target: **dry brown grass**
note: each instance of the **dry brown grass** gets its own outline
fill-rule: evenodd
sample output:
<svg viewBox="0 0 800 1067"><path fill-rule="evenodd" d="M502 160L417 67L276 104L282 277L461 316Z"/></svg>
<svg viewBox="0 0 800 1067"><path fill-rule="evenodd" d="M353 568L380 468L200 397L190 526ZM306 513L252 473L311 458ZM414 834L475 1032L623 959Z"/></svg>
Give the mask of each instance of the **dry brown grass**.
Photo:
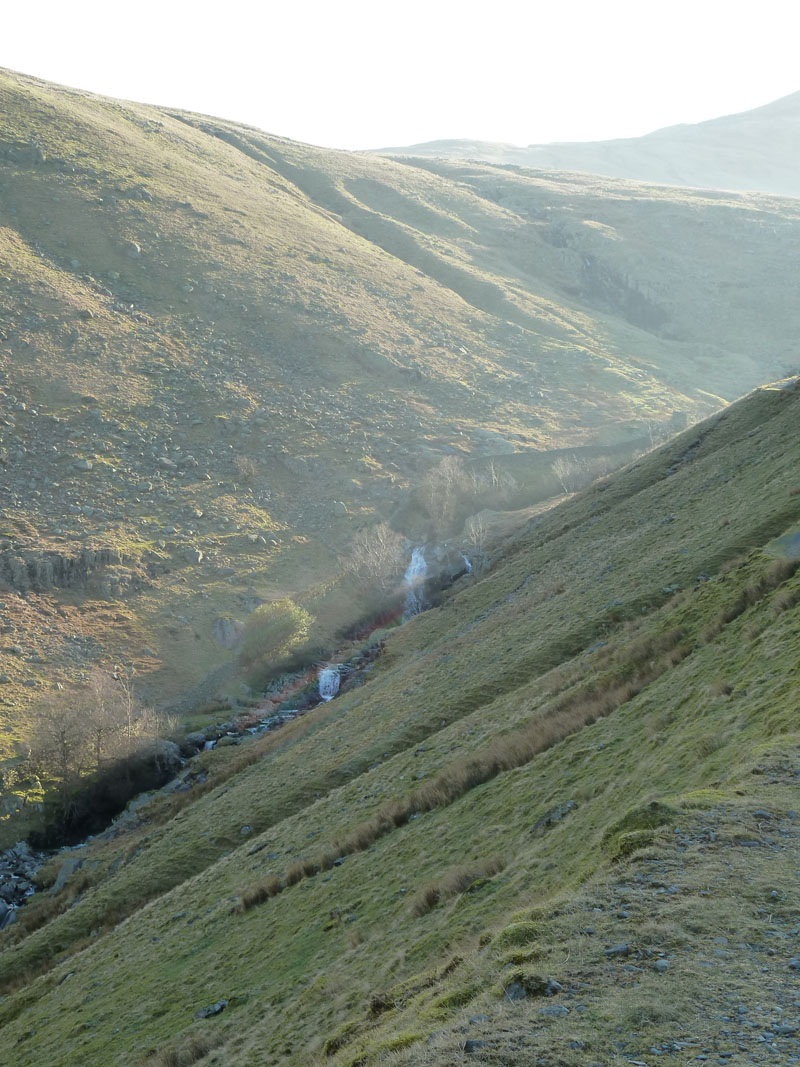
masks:
<svg viewBox="0 0 800 1067"><path fill-rule="evenodd" d="M708 686L708 692L711 697L715 698L732 694L733 688L729 683L722 678L717 678Z"/></svg>
<svg viewBox="0 0 800 1067"><path fill-rule="evenodd" d="M457 866L450 869L437 879L427 884L416 894L411 903L411 913L418 917L427 913L443 900L454 897L466 891L477 881L492 877L502 871L507 865L506 859L500 855L475 863Z"/></svg>
<svg viewBox="0 0 800 1067"><path fill-rule="evenodd" d="M692 650L682 643L683 631L677 628L654 638L645 638L633 646L626 646L626 658L615 665L634 675L624 680L611 672L602 680L564 697L523 727L498 738L484 749L455 761L428 782L404 795L385 802L370 819L359 824L324 850L316 862L298 861L288 869L281 885L285 888L318 871L329 869L338 858L364 851L382 837L408 822L411 816L448 806L476 787L493 779L502 773L520 767L565 738L615 711L663 673L680 663ZM251 889L242 892L242 902L251 895ZM237 910L248 910L241 904Z"/></svg>
<svg viewBox="0 0 800 1067"><path fill-rule="evenodd" d="M716 618L703 630L702 639L705 643L709 643L716 638L724 626L738 618L747 610L762 600L765 595L781 585L793 576L800 565L800 560L782 559L773 561L759 579L746 586L732 602L721 609ZM741 566L740 561L733 561L731 566Z"/></svg>
<svg viewBox="0 0 800 1067"><path fill-rule="evenodd" d="M220 1040L210 1034L191 1033L181 1046L163 1048L152 1055L148 1055L140 1061L142 1067L190 1067L206 1056L219 1045Z"/></svg>
<svg viewBox="0 0 800 1067"><path fill-rule="evenodd" d="M241 901L236 910L240 912L245 912L262 903L281 892L283 887L281 880L278 876L272 875L251 886L242 894Z"/></svg>
<svg viewBox="0 0 800 1067"><path fill-rule="evenodd" d="M781 613L790 610L800 602L800 589L784 590L777 594L773 600L771 607L772 614L776 616Z"/></svg>

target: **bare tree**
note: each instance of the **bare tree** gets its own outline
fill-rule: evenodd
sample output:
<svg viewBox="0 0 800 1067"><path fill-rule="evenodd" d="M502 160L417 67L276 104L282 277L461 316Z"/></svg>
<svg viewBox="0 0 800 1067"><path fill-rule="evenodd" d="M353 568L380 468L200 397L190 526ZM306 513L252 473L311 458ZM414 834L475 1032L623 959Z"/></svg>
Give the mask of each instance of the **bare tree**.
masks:
<svg viewBox="0 0 800 1067"><path fill-rule="evenodd" d="M468 479L462 460L456 456L447 456L428 471L421 484L420 488L423 504L438 530L445 530L454 519L458 499L468 483Z"/></svg>
<svg viewBox="0 0 800 1067"><path fill-rule="evenodd" d="M88 686L88 697L86 711L86 729L92 753L94 768L98 771L117 738L119 727L117 710L119 694L112 675L94 666L89 673Z"/></svg>
<svg viewBox="0 0 800 1067"><path fill-rule="evenodd" d="M405 540L386 523L381 523L358 531L354 536L348 567L360 584L383 593L391 591L397 584L405 559Z"/></svg>
<svg viewBox="0 0 800 1067"><path fill-rule="evenodd" d="M478 552L482 552L487 544L489 532L488 524L484 515L479 513L469 518L465 526L465 538L468 545L474 550Z"/></svg>
<svg viewBox="0 0 800 1067"><path fill-rule="evenodd" d="M569 456L560 456L555 459L552 465L552 470L562 487L565 493L573 493L587 484L591 479L587 472L586 465L573 454Z"/></svg>
<svg viewBox="0 0 800 1067"><path fill-rule="evenodd" d="M90 739L81 707L74 694L58 692L47 695L35 710L33 731L31 741L30 764L36 771L49 777L56 783L63 807L66 811L70 792L90 759Z"/></svg>

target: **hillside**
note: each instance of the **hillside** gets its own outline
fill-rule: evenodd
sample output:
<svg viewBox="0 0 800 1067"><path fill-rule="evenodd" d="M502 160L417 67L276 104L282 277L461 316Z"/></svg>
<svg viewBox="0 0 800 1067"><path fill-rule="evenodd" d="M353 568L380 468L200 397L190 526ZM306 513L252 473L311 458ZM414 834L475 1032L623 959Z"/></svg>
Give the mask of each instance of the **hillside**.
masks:
<svg viewBox="0 0 800 1067"><path fill-rule="evenodd" d="M758 190L782 196L800 197L800 183L795 162L800 152L800 91L755 109L694 124L682 124L661 129L640 137L591 142L560 142L524 146L457 139L436 141L380 150L382 155L481 160L501 165L515 165L539 170L576 171L673 186L735 190Z"/></svg>
<svg viewBox="0 0 800 1067"><path fill-rule="evenodd" d="M405 162L309 147L222 120L107 99L4 71L0 78L0 584L5 640L0 647L1 755L25 750L29 705L54 686L79 681L90 662L135 671L142 696L166 705L233 658L212 636L216 619L241 621L260 602L289 594L314 607L322 647L365 608L341 576L342 560L356 528L389 517L411 541L431 536L414 505L413 489L444 456L460 456L471 469L513 469L516 508L536 506L562 492L551 471L553 456L576 449L612 465L794 366L800 314L794 291L800 230L797 202L765 196L687 192L563 174L536 175L478 165Z"/></svg>
<svg viewBox="0 0 800 1067"><path fill-rule="evenodd" d="M336 698L265 738L205 754L193 789L161 796L85 848L58 856L43 877L60 891L37 894L2 938L1 1046L16 1067L107 1064L328 1065L480 1063L587 1067L596 1063L795 1062L797 1057L797 767L796 667L800 641L800 575L798 568L800 379L793 378L756 392L531 522L480 580L462 579L442 604L389 634L379 659Z"/></svg>

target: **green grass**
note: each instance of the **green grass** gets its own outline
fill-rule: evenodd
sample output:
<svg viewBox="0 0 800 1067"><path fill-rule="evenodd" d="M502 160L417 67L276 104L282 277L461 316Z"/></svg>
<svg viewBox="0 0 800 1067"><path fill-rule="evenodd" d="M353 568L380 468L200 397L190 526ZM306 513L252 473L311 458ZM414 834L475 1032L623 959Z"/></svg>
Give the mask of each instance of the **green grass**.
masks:
<svg viewBox="0 0 800 1067"><path fill-rule="evenodd" d="M799 324L791 279L799 225L795 201L707 194L466 164L411 164L300 145L222 120L94 97L3 71L0 75L0 139L42 145L44 165L3 158L0 313L9 326L0 353L4 395L24 397L29 409L65 420L57 451L34 452L37 478L50 488L36 499L25 484L24 516L2 517L21 547L51 548L111 542L135 556L156 550L170 561L174 575L125 605L130 631L108 619L95 658L136 667L148 696L168 702L225 658L208 636L214 617L241 614L242 597L307 599L338 567L358 524L391 515L415 537L425 525L407 509L409 493L427 467L452 451L483 463L487 458L486 430L514 439L517 453L495 459L519 475L524 507L535 507L555 492L547 449L616 449L647 436L647 419L665 427L674 411L697 419L784 367ZM0 757L24 739L31 692L2 648L0 669L14 675L3 697L12 733L0 735ZM44 683L76 681L66 629L52 637ZM199 456L199 466L160 476L145 452L152 442ZM224 580L182 564L188 547L199 547L237 572ZM39 448L39 425L19 415L4 447ZM342 591L338 605L327 602L326 637L362 607ZM656 330L637 325L629 310L640 296L667 316ZM43 640L48 623L30 616L14 620L23 642ZM72 453L95 455L95 469L69 488ZM281 537L282 545L253 547L246 534ZM176 614L191 617L191 632L173 635ZM77 498L100 513L88 516L68 510ZM606 287L587 277L586 261L596 262ZM331 519L333 500L346 502L348 517Z"/></svg>
<svg viewBox="0 0 800 1067"><path fill-rule="evenodd" d="M676 829L712 822L735 849L750 809L783 804L779 786L798 744L793 674L800 632L795 598L800 574L763 550L797 523L799 503L791 491L798 455L796 429L800 391L760 391L707 424L542 517L514 542L491 573L392 634L366 685L318 709L247 752L208 754L210 785L127 834L87 849L87 885L39 930L4 934L3 972L10 984L0 1004L0 1025L20 1067L65 1057L100 1063L111 1042L121 1065L187 1040L196 1010L225 997L233 1006L208 1023L220 1045L206 1057L210 1064L377 1063L389 1055L417 1064L433 1053L444 1064L466 1013L511 1011L496 995L513 972L572 982L589 973L591 1011L578 1030L602 1059L619 1024L662 1039L709 977L701 968L677 975L663 1004L650 974L631 998L623 981L603 986L604 947L625 936L657 945L644 912L619 937L606 906L586 936L584 910L639 863L671 861ZM662 948L724 929L727 894L740 892L727 879L723 856L698 854L692 892L721 878L723 889L661 915ZM467 779L426 808L418 799L465 765L483 767L500 750L520 756ZM517 744L537 722L558 722L565 709L588 709L542 749ZM774 877L784 888L792 854L758 859L758 880ZM238 907L252 887L277 878L283 891ZM565 1054L571 1030L557 1019L547 1032ZM431 908L416 906L430 885L437 889ZM607 693L623 694L599 714L596 703ZM317 862L332 848L343 863ZM722 676L726 691L710 692Z"/></svg>

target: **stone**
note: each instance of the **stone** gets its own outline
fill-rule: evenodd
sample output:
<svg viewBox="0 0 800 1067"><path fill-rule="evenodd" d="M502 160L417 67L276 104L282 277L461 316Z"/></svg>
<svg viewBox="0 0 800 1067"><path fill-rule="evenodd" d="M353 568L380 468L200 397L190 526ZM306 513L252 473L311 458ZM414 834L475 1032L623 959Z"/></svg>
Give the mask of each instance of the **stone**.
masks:
<svg viewBox="0 0 800 1067"><path fill-rule="evenodd" d="M569 1013L569 1009L564 1005L555 1005L548 1005L540 1009L539 1014L543 1016L554 1017L566 1017Z"/></svg>
<svg viewBox="0 0 800 1067"><path fill-rule="evenodd" d="M521 982L515 981L510 984L505 990L505 998L508 1000L518 1000L525 999L527 995L526 991Z"/></svg>
<svg viewBox="0 0 800 1067"><path fill-rule="evenodd" d="M627 943L622 943L613 945L603 951L605 955L610 958L617 957L624 957L629 955L631 951L631 946Z"/></svg>
<svg viewBox="0 0 800 1067"><path fill-rule="evenodd" d="M654 964L654 969L657 973L662 974L666 972L669 968L669 961L665 959L657 959Z"/></svg>
<svg viewBox="0 0 800 1067"><path fill-rule="evenodd" d="M83 858L75 856L68 859L62 864L58 874L54 883L50 890L51 894L58 893L66 884L69 879L83 864Z"/></svg>
<svg viewBox="0 0 800 1067"><path fill-rule="evenodd" d="M221 999L213 1004L197 1011L194 1016L195 1018L200 1019L208 1018L220 1014L227 1007L229 1002L225 999Z"/></svg>
<svg viewBox="0 0 800 1067"><path fill-rule="evenodd" d="M218 617L212 624L212 635L219 646L227 650L233 649L240 642L244 628L244 624L240 621L230 617Z"/></svg>
<svg viewBox="0 0 800 1067"><path fill-rule="evenodd" d="M75 470L83 472L90 472L93 468L93 463L90 459L82 458L73 462L72 466Z"/></svg>

